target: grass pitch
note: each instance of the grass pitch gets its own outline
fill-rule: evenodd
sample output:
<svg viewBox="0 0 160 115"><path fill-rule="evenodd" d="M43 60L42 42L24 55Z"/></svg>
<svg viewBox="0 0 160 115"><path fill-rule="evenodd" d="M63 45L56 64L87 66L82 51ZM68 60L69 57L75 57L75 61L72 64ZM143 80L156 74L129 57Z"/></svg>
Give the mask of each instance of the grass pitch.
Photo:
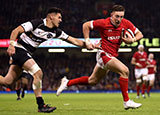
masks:
<svg viewBox="0 0 160 115"><path fill-rule="evenodd" d="M143 104L141 108L137 109L124 110L123 105L123 103L121 93L81 93L77 94L71 93L66 93L62 94L58 97L57 98L55 94L49 93L51 94L43 94L43 98L44 98L46 103L50 103L50 104L55 106L58 108L52 113L38 113L37 110L36 100L35 99L34 94L26 94L25 98L18 101L16 99L16 94L0 94L0 115L35 115L40 114L40 115L44 114L57 115L159 115L160 113L160 93L151 93L151 97L149 98L143 99L142 97L139 99L135 99L136 95L135 93L129 94L130 98L136 102L139 102Z"/></svg>

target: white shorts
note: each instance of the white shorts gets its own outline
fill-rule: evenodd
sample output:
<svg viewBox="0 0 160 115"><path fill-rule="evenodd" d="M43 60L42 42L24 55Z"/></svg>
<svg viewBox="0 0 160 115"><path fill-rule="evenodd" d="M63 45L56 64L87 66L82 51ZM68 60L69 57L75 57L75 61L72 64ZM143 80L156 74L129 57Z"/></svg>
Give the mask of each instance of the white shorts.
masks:
<svg viewBox="0 0 160 115"><path fill-rule="evenodd" d="M140 69L135 69L135 77L138 78L142 77L143 76L147 76L148 72L148 69L147 68L144 68Z"/></svg>
<svg viewBox="0 0 160 115"><path fill-rule="evenodd" d="M148 81L153 80L155 80L155 74L148 74L147 79Z"/></svg>
<svg viewBox="0 0 160 115"><path fill-rule="evenodd" d="M96 57L97 63L97 65L103 69L107 70L105 69L107 69L107 64L112 58L116 58L115 57L108 53L102 50L98 50Z"/></svg>

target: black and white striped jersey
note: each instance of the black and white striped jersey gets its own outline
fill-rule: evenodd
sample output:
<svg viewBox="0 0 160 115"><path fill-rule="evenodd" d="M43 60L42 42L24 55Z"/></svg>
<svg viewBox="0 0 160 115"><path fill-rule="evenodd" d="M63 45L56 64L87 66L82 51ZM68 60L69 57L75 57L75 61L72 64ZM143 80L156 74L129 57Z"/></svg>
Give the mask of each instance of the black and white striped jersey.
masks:
<svg viewBox="0 0 160 115"><path fill-rule="evenodd" d="M52 38L59 38L63 40L68 40L66 39L70 36L65 33L65 32L60 29L56 27L52 28L48 28L46 25L46 19L34 19L36 20L32 20L22 24L21 25L24 29L25 32L20 35L18 39L17 43L21 45L27 50L31 53L33 53L40 44L45 41Z"/></svg>

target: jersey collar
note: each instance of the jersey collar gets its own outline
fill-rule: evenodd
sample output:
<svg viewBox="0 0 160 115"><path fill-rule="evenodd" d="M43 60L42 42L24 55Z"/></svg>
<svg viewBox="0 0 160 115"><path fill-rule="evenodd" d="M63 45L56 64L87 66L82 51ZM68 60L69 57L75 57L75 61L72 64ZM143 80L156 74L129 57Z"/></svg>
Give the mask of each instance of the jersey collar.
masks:
<svg viewBox="0 0 160 115"><path fill-rule="evenodd" d="M44 24L46 27L46 19L47 18L43 19Z"/></svg>

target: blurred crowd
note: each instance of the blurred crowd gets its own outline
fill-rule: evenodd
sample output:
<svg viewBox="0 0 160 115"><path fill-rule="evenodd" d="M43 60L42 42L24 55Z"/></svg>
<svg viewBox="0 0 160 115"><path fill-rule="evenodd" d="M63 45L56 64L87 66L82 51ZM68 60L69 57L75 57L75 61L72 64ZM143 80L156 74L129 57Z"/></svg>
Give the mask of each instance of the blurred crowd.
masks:
<svg viewBox="0 0 160 115"><path fill-rule="evenodd" d="M159 8L160 7L159 0L154 0L154 2L149 0L130 1L128 0L22 0L1 0L0 3L1 10L0 11L1 16L0 17L0 39L5 39L10 37L10 34L12 30L20 24L29 20L37 18L44 18L46 12L49 7L51 7L55 6L61 8L63 11L63 23L61 24L61 28L67 33L73 36L78 37L83 37L82 34L82 25L85 21L94 19L103 18L109 16L110 10L113 4L123 4L126 9L126 13L125 18L129 19L132 22L143 32L144 36L148 38L159 37L159 19L160 15ZM91 37L99 37L99 35L95 32L91 33Z"/></svg>
<svg viewBox="0 0 160 115"><path fill-rule="evenodd" d="M56 53L45 55L47 54L39 54L41 53L34 55L34 58L42 69L44 74L43 79L43 90L56 90L58 87L60 83L61 78L65 76L67 76L68 79L71 79L87 75L90 75L92 72L96 63L95 56L97 54L93 53L89 56L82 57L74 55L72 55L61 53ZM118 83L119 77L119 75L115 73L111 72L109 72L103 79L101 82L94 86L85 86L79 85L70 87L69 90L120 90L119 81ZM136 87L134 73L134 69L132 65L130 64L130 60L132 55L126 55L122 53L120 55L122 62L128 66L130 70L129 83L129 89L131 90L135 90ZM5 75L7 73L9 65L8 63L9 57L8 58L7 54L3 54L1 55L0 56L0 73L1 75ZM153 89L160 89L160 73L157 73L155 83ZM32 90L32 83L31 85L32 80L31 78L28 87L29 90ZM160 71L160 67L158 65L158 71ZM14 90L13 85L13 86L10 88ZM0 90L3 90L1 87ZM72 51L72 49L69 50ZM84 55L86 54L81 54Z"/></svg>

